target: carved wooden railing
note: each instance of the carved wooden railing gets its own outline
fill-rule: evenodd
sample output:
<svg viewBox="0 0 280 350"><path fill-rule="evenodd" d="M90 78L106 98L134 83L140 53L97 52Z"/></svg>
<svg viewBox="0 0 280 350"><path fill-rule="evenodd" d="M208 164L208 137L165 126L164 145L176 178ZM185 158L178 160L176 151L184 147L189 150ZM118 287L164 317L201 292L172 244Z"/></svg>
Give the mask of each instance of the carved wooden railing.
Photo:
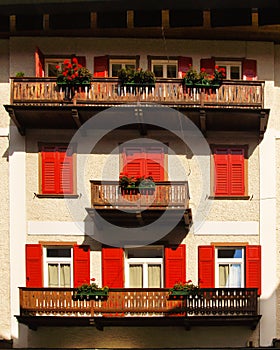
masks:
<svg viewBox="0 0 280 350"><path fill-rule="evenodd" d="M20 316L60 316L70 317L74 316L85 317L100 317L104 316L109 317L128 317L132 316L145 317L161 316L164 317L184 317L194 315L203 317L212 316L256 316L258 313L258 304L257 289L226 288L214 289L201 289L200 296L191 296L174 300L169 300L169 293L167 289L110 289L108 299L104 301L98 300L72 300L73 288L20 288Z"/></svg>
<svg viewBox="0 0 280 350"><path fill-rule="evenodd" d="M130 207L134 206L139 207L149 207L149 209L162 207L189 208L189 195L188 182L184 181L176 181L168 182L170 181L156 182L155 190L151 189L147 189L140 192L136 189L132 189L121 191L118 181L97 181L91 180L91 191L92 207L106 208L119 207Z"/></svg>
<svg viewBox="0 0 280 350"><path fill-rule="evenodd" d="M258 81L223 81L223 83L218 89L206 88L198 88L186 87L182 85L182 79L158 79L154 87L135 88L129 87L121 87L116 78L93 78L89 87L77 87L75 97L70 101L65 98L65 87L58 87L55 78L29 78L11 78L11 104L32 104L55 105L60 104L93 105L98 104L111 105L124 103L143 102L147 102L180 106L188 105L192 107L198 106L244 108L263 108L264 100L264 82Z"/></svg>

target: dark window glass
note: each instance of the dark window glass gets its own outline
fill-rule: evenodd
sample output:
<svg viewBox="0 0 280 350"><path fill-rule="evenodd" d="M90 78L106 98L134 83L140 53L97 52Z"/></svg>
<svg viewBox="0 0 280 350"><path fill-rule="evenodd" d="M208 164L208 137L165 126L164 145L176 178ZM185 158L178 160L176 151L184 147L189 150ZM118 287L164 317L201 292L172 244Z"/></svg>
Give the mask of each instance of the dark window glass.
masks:
<svg viewBox="0 0 280 350"><path fill-rule="evenodd" d="M280 24L280 11L279 9L265 8L263 9L259 9L258 12L259 25L267 25Z"/></svg>
<svg viewBox="0 0 280 350"><path fill-rule="evenodd" d="M4 31L8 32L9 30L10 21L9 16L0 15L0 31Z"/></svg>
<svg viewBox="0 0 280 350"><path fill-rule="evenodd" d="M161 27L161 11L134 11L134 26L137 27Z"/></svg>
<svg viewBox="0 0 280 350"><path fill-rule="evenodd" d="M179 27L198 26L202 26L203 24L203 12L198 10L170 10L169 13L169 21L170 27Z"/></svg>
<svg viewBox="0 0 280 350"><path fill-rule="evenodd" d="M126 28L127 25L127 21L126 12L98 12L97 15L97 26L101 28Z"/></svg>
<svg viewBox="0 0 280 350"><path fill-rule="evenodd" d="M43 28L43 16L37 15L17 15L16 18L16 29L20 31L23 30L42 30Z"/></svg>
<svg viewBox="0 0 280 350"><path fill-rule="evenodd" d="M219 249L218 252L218 258L230 258L228 259L237 258L242 258L242 249L238 248L236 249Z"/></svg>
<svg viewBox="0 0 280 350"><path fill-rule="evenodd" d="M90 28L90 14L88 13L76 13L74 14L62 14L50 15L49 21L50 29L83 29Z"/></svg>
<svg viewBox="0 0 280 350"><path fill-rule="evenodd" d="M71 249L69 248L47 248L47 257L71 257Z"/></svg>
<svg viewBox="0 0 280 350"><path fill-rule="evenodd" d="M211 23L212 27L225 26L235 26L250 25L252 24L252 20L251 9L225 9L227 10L221 9L214 9L216 10L211 10Z"/></svg>

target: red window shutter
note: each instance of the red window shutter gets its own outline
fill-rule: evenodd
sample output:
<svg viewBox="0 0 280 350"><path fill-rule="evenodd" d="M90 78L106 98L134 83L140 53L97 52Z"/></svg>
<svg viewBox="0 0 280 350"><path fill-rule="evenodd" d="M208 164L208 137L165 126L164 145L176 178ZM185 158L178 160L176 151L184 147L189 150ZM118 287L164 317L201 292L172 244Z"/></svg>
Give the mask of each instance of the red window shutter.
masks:
<svg viewBox="0 0 280 350"><path fill-rule="evenodd" d="M41 153L42 165L42 194L71 194L74 192L73 171L73 150L64 146L44 146Z"/></svg>
<svg viewBox="0 0 280 350"><path fill-rule="evenodd" d="M192 58L190 57L179 56L178 59L178 75L179 79L181 77L183 78L188 70L191 65L192 67Z"/></svg>
<svg viewBox="0 0 280 350"><path fill-rule="evenodd" d="M42 150L41 154L42 164L42 193L45 194L53 194L58 192L58 184L59 180L57 170L56 172L57 164L57 158L56 147L43 147Z"/></svg>
<svg viewBox="0 0 280 350"><path fill-rule="evenodd" d="M39 288L43 287L43 276L42 255L42 248L40 244L27 244L26 247L26 287L35 287Z"/></svg>
<svg viewBox="0 0 280 350"><path fill-rule="evenodd" d="M152 176L155 181L164 181L164 152L163 148L157 147L151 147L146 149L146 153L145 158L146 158L145 165L145 175L148 176Z"/></svg>
<svg viewBox="0 0 280 350"><path fill-rule="evenodd" d="M246 246L246 288L258 288L258 295L261 295L261 246L257 245L251 245Z"/></svg>
<svg viewBox="0 0 280 350"><path fill-rule="evenodd" d="M123 172L128 174L128 177L133 177L131 176L138 177L143 176L145 171L144 166L145 156L143 152L143 148L141 147L127 147L123 149Z"/></svg>
<svg viewBox="0 0 280 350"><path fill-rule="evenodd" d="M255 60L249 59L245 59L243 60L242 69L243 73L242 71L243 80L257 80L257 61Z"/></svg>
<svg viewBox="0 0 280 350"><path fill-rule="evenodd" d="M96 56L98 57L94 57L94 77L108 77L109 65L109 60L108 56Z"/></svg>
<svg viewBox="0 0 280 350"><path fill-rule="evenodd" d="M201 59L200 62L200 69L203 68L207 71L205 72L211 75L214 73L215 67L215 60L212 58L208 58L206 59Z"/></svg>
<svg viewBox="0 0 280 350"><path fill-rule="evenodd" d="M44 59L44 55L38 47L37 47L35 51L35 76L38 77L44 77L45 75Z"/></svg>
<svg viewBox="0 0 280 350"><path fill-rule="evenodd" d="M230 150L229 159L229 170L230 172L229 177L230 179L229 183L230 189L230 195L243 195L245 194L244 171L244 149L232 149Z"/></svg>
<svg viewBox="0 0 280 350"><path fill-rule="evenodd" d="M73 157L72 150L65 147L58 147L58 158L59 166L58 164L59 170L59 185L58 192L62 194L72 194L73 192Z"/></svg>
<svg viewBox="0 0 280 350"><path fill-rule="evenodd" d="M86 67L86 57L84 56L76 56L77 60L78 60L78 64L83 65L81 66Z"/></svg>
<svg viewBox="0 0 280 350"><path fill-rule="evenodd" d="M198 249L198 268L199 284L201 288L213 288L215 287L215 283L214 254L214 246L199 246Z"/></svg>
<svg viewBox="0 0 280 350"><path fill-rule="evenodd" d="M182 244L175 247L165 247L165 287L168 288L172 288L175 283L179 281L185 282L186 278L186 248L185 244Z"/></svg>
<svg viewBox="0 0 280 350"><path fill-rule="evenodd" d="M74 264L73 268L74 274L74 286L75 288L81 286L81 285L86 283L90 283L90 247L87 245L74 245L73 250L73 258Z"/></svg>
<svg viewBox="0 0 280 350"><path fill-rule="evenodd" d="M224 148L218 148L220 149L215 149L214 154L215 172L215 176L214 191L215 195L228 195L229 193L229 174L228 153L228 149Z"/></svg>
<svg viewBox="0 0 280 350"><path fill-rule="evenodd" d="M112 247L102 247L102 285L111 288L124 288L124 257L122 248Z"/></svg>

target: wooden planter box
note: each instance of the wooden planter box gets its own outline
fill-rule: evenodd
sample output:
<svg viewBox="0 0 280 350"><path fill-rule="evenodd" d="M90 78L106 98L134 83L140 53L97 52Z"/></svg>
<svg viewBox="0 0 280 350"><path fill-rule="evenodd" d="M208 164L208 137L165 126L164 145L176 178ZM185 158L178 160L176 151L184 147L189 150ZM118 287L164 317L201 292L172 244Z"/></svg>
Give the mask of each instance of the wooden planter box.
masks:
<svg viewBox="0 0 280 350"><path fill-rule="evenodd" d="M199 297L199 298L203 297L200 291L182 290L170 290L169 297L169 299L174 300L179 299L183 299L191 297L191 298L195 297Z"/></svg>

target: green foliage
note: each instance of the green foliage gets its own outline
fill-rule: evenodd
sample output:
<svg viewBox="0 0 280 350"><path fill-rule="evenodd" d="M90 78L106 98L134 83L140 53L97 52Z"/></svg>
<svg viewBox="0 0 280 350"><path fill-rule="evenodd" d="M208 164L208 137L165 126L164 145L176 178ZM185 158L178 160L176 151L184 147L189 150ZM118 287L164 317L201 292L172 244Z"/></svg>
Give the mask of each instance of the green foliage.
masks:
<svg viewBox="0 0 280 350"><path fill-rule="evenodd" d="M141 68L137 69L137 70L130 68L127 69L123 68L118 72L118 77L122 85L123 84L132 84L132 83L141 85L150 84L155 84L156 78L155 80L155 75L152 71L148 70L145 71Z"/></svg>

